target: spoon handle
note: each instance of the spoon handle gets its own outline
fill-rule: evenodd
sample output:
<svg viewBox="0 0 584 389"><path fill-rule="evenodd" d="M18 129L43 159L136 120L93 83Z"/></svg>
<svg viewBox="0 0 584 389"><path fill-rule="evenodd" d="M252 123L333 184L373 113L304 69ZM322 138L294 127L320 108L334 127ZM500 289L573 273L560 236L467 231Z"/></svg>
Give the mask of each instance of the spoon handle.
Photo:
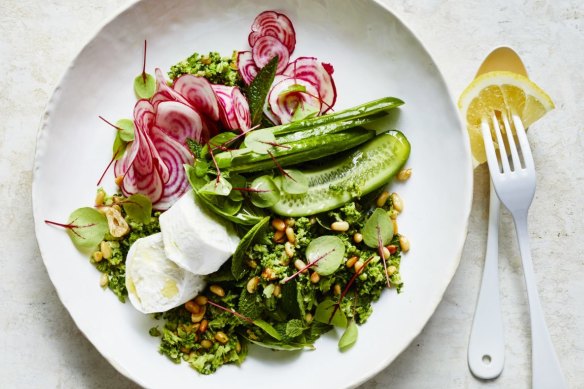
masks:
<svg viewBox="0 0 584 389"><path fill-rule="evenodd" d="M487 246L482 280L468 346L468 364L473 375L481 379L494 379L501 374L504 364L504 340L500 306L498 270L498 234L500 207L500 202L491 183L490 188L489 220Z"/></svg>

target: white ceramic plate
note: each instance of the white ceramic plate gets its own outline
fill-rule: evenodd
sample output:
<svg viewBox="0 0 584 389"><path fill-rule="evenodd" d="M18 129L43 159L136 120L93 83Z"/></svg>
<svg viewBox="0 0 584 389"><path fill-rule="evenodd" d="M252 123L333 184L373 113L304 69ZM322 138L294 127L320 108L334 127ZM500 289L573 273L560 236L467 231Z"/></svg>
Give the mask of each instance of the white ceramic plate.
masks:
<svg viewBox="0 0 584 389"><path fill-rule="evenodd" d="M186 0L166 1L146 0L133 5L106 24L80 53L66 73L51 99L39 133L33 183L33 203L37 238L46 267L62 301L80 329L96 347L120 372L143 386L161 388L188 386L209 388L242 387L306 388L311 387L336 388L356 386L389 365L420 332L436 308L458 265L466 233L472 193L471 160L466 138L446 86L433 60L411 31L392 13L374 2L344 0L296 1L196 1ZM200 376L186 364L176 365L157 353L159 339L149 336L150 318L137 312L130 304L120 304L112 293L103 291L98 285L99 274L73 246L64 232L44 224L43 219L65 220L73 209L92 204L99 175L110 157L113 131L97 119L98 114L111 119L130 117L135 100L132 88L133 79L141 70L143 39L149 42L148 68L151 72L155 66L165 69L194 52L218 51L226 54L247 48L247 35L254 17L265 9L275 9L286 13L293 21L297 34L296 56L309 55L334 65L338 96L337 109L389 95L402 98L405 102L396 125L411 140L412 152L408 166L413 168L413 176L407 183L393 185L405 200L406 208L400 219L400 231L410 238L413 250L404 256L402 271L405 287L402 295L388 290L374 307L374 314L360 330L358 343L350 350L341 354L337 349L338 333L329 334L316 343L317 350L309 352L273 352L251 347L250 355L242 366L225 366L212 376Z"/></svg>

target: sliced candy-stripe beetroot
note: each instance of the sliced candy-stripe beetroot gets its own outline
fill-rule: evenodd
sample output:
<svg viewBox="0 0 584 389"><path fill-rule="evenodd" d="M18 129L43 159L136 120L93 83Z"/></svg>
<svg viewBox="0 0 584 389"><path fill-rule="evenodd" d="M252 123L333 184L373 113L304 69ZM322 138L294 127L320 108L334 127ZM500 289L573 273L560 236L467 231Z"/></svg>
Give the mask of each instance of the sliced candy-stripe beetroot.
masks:
<svg viewBox="0 0 584 389"><path fill-rule="evenodd" d="M190 106L174 101L164 101L159 103L157 107L155 124L160 128L168 135L174 139L180 144L184 144L187 138L195 140L200 144L204 144L208 139L208 135L203 130L203 126L201 118L197 112Z"/></svg>
<svg viewBox="0 0 584 389"><path fill-rule="evenodd" d="M318 96L318 92L315 86L305 80L282 76L277 76L274 85L270 91L268 98L269 108L271 112L277 119L279 124L289 123L298 109L311 109L317 112L321 111L321 102Z"/></svg>
<svg viewBox="0 0 584 389"><path fill-rule="evenodd" d="M177 141L168 135L161 129L156 126L151 128L151 137L152 143L157 151L160 167L164 166L168 170L169 174L168 179L164 181L163 192L159 200L153 205L156 210L166 210L186 191L189 185L184 171L183 164L193 164L193 158L187 148Z"/></svg>
<svg viewBox="0 0 584 389"><path fill-rule="evenodd" d="M300 57L289 64L284 71L283 74L287 76L305 80L312 84L317 88L322 104L321 113L325 113L331 109L336 100L336 89L332 75L333 69L331 65L326 64L326 67L314 57Z"/></svg>
<svg viewBox="0 0 584 389"><path fill-rule="evenodd" d="M262 68L267 65L269 61L277 55L278 57L278 63L276 72L278 74L282 73L288 64L289 60L289 51L283 43L273 36L263 36L256 40L254 45L252 48L252 56L255 63L258 68Z"/></svg>
<svg viewBox="0 0 584 389"><path fill-rule="evenodd" d="M286 15L273 11L264 11L255 18L251 28L252 31L248 37L249 46L254 47L259 38L266 36L271 36L276 38L285 45L290 55L294 51L296 40L294 28L291 21Z"/></svg>
<svg viewBox="0 0 584 389"><path fill-rule="evenodd" d="M221 120L223 124L227 129L231 130L238 129L239 125L233 107L233 103L232 92L234 88L229 86L221 85L211 85L217 97L220 107L220 114Z"/></svg>
<svg viewBox="0 0 584 389"><path fill-rule="evenodd" d="M244 95L238 87L234 87L232 91L232 107L236 117L239 129L243 132L245 132L249 130L251 126L251 114L248 102Z"/></svg>
<svg viewBox="0 0 584 389"><path fill-rule="evenodd" d="M238 51L237 64L239 73L246 84L249 85L256 76L259 70L254 61L251 51Z"/></svg>
<svg viewBox="0 0 584 389"><path fill-rule="evenodd" d="M219 105L215 94L211 85L208 80L202 77L198 77L190 74L186 74L177 79L174 84L174 91L175 91L182 96L202 115L207 115L211 120L215 121L219 120Z"/></svg>
<svg viewBox="0 0 584 389"><path fill-rule="evenodd" d="M180 102L187 105L190 103L183 96L168 85L166 80L162 72L159 68L155 68L155 73L157 85L157 93L153 97L153 99L156 95L160 95L156 99L161 100L164 96L168 100L172 100Z"/></svg>

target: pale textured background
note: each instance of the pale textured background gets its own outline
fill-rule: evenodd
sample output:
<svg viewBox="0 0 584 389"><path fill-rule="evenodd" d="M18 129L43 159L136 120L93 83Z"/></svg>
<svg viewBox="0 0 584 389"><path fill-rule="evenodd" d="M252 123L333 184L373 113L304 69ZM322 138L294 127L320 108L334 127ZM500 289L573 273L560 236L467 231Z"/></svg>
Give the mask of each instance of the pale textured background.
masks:
<svg viewBox="0 0 584 389"><path fill-rule="evenodd" d="M422 40L442 70L453 95L457 96L471 79L484 56L495 46L505 44L516 48L523 57L531 77L551 95L558 108L533 127L529 135L538 171L538 189L530 214L530 230L539 290L550 330L570 388L584 388L584 230L584 118L582 102L584 98L584 4L580 1L508 1L384 0ZM31 204L31 174L37 129L44 106L61 74L83 45L103 22L131 0L0 0L0 125L0 195L3 205L0 217L3 238L0 243L0 388L134 388L134 384L115 371L98 353L77 329L60 302L43 266L34 237ZM485 167L475 171L474 200L467 241L459 269L437 311L422 333L394 363L361 388L530 388L530 356L529 325L520 262L509 215L505 213L502 219L500 261L502 306L507 344L505 369L498 381L483 383L472 377L466 365L466 349L482 268L486 237L488 177Z"/></svg>

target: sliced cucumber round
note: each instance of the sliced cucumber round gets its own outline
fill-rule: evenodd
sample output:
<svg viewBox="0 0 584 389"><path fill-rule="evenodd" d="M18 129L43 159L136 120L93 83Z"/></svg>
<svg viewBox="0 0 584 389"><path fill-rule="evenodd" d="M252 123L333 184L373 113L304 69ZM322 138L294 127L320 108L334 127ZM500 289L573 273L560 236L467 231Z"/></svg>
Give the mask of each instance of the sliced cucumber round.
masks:
<svg viewBox="0 0 584 389"><path fill-rule="evenodd" d="M410 154L410 143L400 131L390 131L376 137L356 148L341 158L333 160L315 169L307 169L302 171L308 180L309 185L307 193L301 194L290 194L283 191L280 200L270 208L276 214L287 216L307 216L334 209L354 199L367 194L388 183L391 179L405 164Z"/></svg>

